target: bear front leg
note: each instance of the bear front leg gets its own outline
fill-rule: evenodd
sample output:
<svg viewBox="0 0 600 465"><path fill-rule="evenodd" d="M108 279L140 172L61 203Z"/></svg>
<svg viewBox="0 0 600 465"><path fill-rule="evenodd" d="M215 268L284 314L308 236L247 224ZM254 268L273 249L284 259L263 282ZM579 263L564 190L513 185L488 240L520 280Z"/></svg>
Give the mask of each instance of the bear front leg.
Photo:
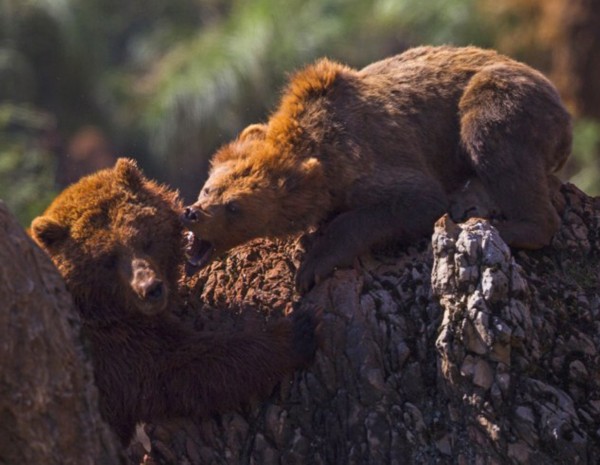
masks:
<svg viewBox="0 0 600 465"><path fill-rule="evenodd" d="M311 308L295 310L290 317L279 319L264 330L216 333L212 332L179 334L172 350L165 354L161 372L157 384L162 398L154 398L150 406L142 406L147 410L141 419L151 422L167 417L182 416L205 417L210 414L233 410L250 401L268 396L277 383L294 370L307 366L313 358L318 344L318 331L320 311Z"/></svg>
<svg viewBox="0 0 600 465"><path fill-rule="evenodd" d="M418 178L412 177L410 182L400 183L395 197L388 201L343 212L322 228L305 256L296 276L296 286L301 293L305 293L338 268L351 266L357 256L370 250L372 246L394 240L409 243L432 232L434 222L448 210L448 200L444 192L434 180L425 176Z"/></svg>

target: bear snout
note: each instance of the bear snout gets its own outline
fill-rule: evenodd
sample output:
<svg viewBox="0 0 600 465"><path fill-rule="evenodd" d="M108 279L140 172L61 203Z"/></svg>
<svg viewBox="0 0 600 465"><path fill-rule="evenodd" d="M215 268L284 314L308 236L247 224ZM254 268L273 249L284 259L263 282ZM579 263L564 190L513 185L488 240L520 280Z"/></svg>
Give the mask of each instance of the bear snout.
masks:
<svg viewBox="0 0 600 465"><path fill-rule="evenodd" d="M157 300L161 298L164 291L164 287L162 281L154 278L150 278L141 282L138 286L140 291L140 295L145 299L150 300Z"/></svg>
<svg viewBox="0 0 600 465"><path fill-rule="evenodd" d="M142 259L134 259L132 262L132 278L130 282L133 289L143 304L143 310L147 313L154 313L162 310L167 301L167 288L163 282L148 262Z"/></svg>
<svg viewBox="0 0 600 465"><path fill-rule="evenodd" d="M184 224L191 224L199 222L205 214L200 207L193 205L184 208L184 210L180 218Z"/></svg>

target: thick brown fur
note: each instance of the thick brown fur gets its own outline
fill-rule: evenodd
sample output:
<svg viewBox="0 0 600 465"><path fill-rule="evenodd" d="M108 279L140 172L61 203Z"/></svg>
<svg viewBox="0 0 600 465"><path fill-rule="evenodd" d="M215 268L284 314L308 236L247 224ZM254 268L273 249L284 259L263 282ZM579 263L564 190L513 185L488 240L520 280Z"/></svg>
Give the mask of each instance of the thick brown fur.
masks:
<svg viewBox="0 0 600 465"><path fill-rule="evenodd" d="M280 319L266 330L214 333L189 331L170 312L178 304L177 285L182 263L183 231L178 217L180 206L176 194L144 178L132 160L120 159L114 169L107 169L82 179L59 195L44 214L33 221L31 231L38 244L47 251L64 277L82 318L84 333L90 343L102 414L125 444L131 439L136 422L155 422L166 417L187 416L200 417L234 408L253 398L266 395L286 373L307 363L315 350L314 319L310 313L297 313L291 318Z"/></svg>
<svg viewBox="0 0 600 465"><path fill-rule="evenodd" d="M559 225L559 218L550 201L549 176L563 165L571 150L571 121L554 87L540 72L492 51L473 47L457 48L445 46L416 48L358 70L324 59L292 76L279 107L266 124L252 126L214 155L211 171L197 202L184 210L183 221L200 238L213 246L215 255L257 236L281 236L321 224L321 233L307 255L297 276L299 288L304 290L339 266L349 266L355 257L376 244L394 239L408 242L432 232L433 222L449 209L449 197L471 179L477 179L504 216L497 225L504 239L513 247L536 249L549 244Z"/></svg>

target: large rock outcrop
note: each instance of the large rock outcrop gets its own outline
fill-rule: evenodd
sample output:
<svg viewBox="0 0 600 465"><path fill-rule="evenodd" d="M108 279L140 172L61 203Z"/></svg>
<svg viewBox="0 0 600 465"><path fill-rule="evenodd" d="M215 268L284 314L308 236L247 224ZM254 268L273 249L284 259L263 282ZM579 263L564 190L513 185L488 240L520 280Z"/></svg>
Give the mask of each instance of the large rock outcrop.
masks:
<svg viewBox="0 0 600 465"><path fill-rule="evenodd" d="M302 298L294 292L293 277L300 255L299 242L259 241L239 249L202 272L197 279L187 283L187 305L181 316L199 328L253 324L245 322L255 309L272 319L296 306L317 305L323 309L322 346L313 367L284 382L268 401L215 418L201 421L181 420L146 427L153 447L145 463L226 464L521 464L600 464L600 205L569 184L561 188L564 199L563 225L550 248L533 252L511 251L487 220L472 219L458 226L446 217L437 223L433 239L405 249L389 248L361 258L353 269L339 271Z"/></svg>

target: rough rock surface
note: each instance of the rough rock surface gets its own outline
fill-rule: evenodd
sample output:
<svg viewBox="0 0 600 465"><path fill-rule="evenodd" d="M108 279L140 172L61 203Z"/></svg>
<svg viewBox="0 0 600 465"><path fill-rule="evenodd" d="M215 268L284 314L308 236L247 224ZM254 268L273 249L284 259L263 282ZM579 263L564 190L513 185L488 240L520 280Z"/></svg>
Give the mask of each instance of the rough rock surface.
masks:
<svg viewBox="0 0 600 465"><path fill-rule="evenodd" d="M75 335L79 332L79 319L60 275L50 260L28 237L1 200L0 202L0 464L91 465L113 465L119 463L119 448L108 427L100 419L97 407L97 392L94 385L91 365L86 359L81 342Z"/></svg>
<svg viewBox="0 0 600 465"><path fill-rule="evenodd" d="M294 291L293 276L302 252L298 242L259 241L238 249L186 285L187 305L180 316L199 328L260 324L262 317L275 318L297 306L316 304L323 308L322 347L313 366L283 383L270 399L237 412L195 422L182 419L145 427L152 446L145 463L194 464L489 464L600 464L600 202L585 195L569 184L562 187L564 200L563 225L552 246L536 252L511 251L487 220L472 219L458 226L446 217L437 223L433 239L405 249L389 248L359 259L354 269L340 270L301 299Z"/></svg>

